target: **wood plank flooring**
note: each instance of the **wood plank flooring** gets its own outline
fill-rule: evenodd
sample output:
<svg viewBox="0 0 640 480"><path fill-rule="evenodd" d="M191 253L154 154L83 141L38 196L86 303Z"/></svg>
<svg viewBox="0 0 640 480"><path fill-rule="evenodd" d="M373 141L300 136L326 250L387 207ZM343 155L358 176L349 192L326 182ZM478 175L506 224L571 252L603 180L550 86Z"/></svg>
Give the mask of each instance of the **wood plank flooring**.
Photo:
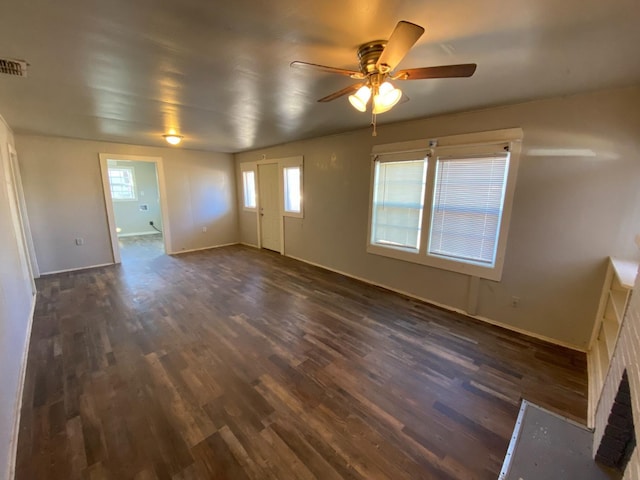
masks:
<svg viewBox="0 0 640 480"><path fill-rule="evenodd" d="M584 355L511 333L279 255L242 246L236 246L170 257L154 251L122 265L40 278L22 410L16 478L20 480L69 479L282 479L496 479L499 472L518 412L521 397L582 422L586 415L586 364Z"/></svg>

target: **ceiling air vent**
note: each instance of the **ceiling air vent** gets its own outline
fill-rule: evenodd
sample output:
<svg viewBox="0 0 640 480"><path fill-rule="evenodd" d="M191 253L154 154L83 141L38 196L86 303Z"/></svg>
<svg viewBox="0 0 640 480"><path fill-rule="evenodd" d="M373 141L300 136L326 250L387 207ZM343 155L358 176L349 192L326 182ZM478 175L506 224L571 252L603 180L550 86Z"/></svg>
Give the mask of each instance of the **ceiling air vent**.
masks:
<svg viewBox="0 0 640 480"><path fill-rule="evenodd" d="M27 76L27 62L19 60L0 58L0 74L5 74L14 76L25 77Z"/></svg>

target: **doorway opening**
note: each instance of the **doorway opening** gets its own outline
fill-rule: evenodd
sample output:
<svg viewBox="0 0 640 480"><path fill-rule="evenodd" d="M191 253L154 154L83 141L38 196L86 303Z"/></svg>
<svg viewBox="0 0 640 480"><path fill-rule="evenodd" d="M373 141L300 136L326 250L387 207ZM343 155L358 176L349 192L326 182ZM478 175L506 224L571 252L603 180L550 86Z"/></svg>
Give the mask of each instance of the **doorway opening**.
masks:
<svg viewBox="0 0 640 480"><path fill-rule="evenodd" d="M157 157L121 156L100 154L104 191L113 253L114 263L128 263L142 260L147 261L170 252L168 238L168 224L164 199L164 190L161 159Z"/></svg>

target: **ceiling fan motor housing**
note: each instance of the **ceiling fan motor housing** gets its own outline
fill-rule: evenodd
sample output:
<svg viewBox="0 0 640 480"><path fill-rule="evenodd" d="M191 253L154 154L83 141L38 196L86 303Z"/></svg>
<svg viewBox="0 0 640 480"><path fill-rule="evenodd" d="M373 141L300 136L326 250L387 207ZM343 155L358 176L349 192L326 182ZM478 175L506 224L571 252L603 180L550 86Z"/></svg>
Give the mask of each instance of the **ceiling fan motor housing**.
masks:
<svg viewBox="0 0 640 480"><path fill-rule="evenodd" d="M375 41L369 42L360 46L358 50L358 55L361 71L367 75L374 73L379 73L376 64L387 44L387 41L383 40L377 40Z"/></svg>

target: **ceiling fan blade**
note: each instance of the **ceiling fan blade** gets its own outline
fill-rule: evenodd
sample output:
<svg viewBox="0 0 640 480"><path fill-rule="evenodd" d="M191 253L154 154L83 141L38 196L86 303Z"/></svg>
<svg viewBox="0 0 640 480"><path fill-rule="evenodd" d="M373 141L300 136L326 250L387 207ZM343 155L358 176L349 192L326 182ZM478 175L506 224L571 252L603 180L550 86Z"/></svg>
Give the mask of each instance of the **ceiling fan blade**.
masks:
<svg viewBox="0 0 640 480"><path fill-rule="evenodd" d="M361 72L357 72L357 71L338 68L317 64L299 61L294 61L290 63L290 67L295 68L308 69L344 75L349 76L353 78L364 78L364 76Z"/></svg>
<svg viewBox="0 0 640 480"><path fill-rule="evenodd" d="M439 78L469 77L473 75L477 67L477 64L459 64L457 65L450 65L409 69L398 71L393 77L394 79L405 80L430 79Z"/></svg>
<svg viewBox="0 0 640 480"><path fill-rule="evenodd" d="M394 69L406 55L411 48L423 34L425 30L423 27L406 21L399 21L395 28L376 64L377 70L389 71Z"/></svg>
<svg viewBox="0 0 640 480"><path fill-rule="evenodd" d="M334 100L348 94L355 93L358 89L364 85L364 83L357 83L359 84L354 84L344 88L331 94L324 97L318 100L318 102L328 102Z"/></svg>

